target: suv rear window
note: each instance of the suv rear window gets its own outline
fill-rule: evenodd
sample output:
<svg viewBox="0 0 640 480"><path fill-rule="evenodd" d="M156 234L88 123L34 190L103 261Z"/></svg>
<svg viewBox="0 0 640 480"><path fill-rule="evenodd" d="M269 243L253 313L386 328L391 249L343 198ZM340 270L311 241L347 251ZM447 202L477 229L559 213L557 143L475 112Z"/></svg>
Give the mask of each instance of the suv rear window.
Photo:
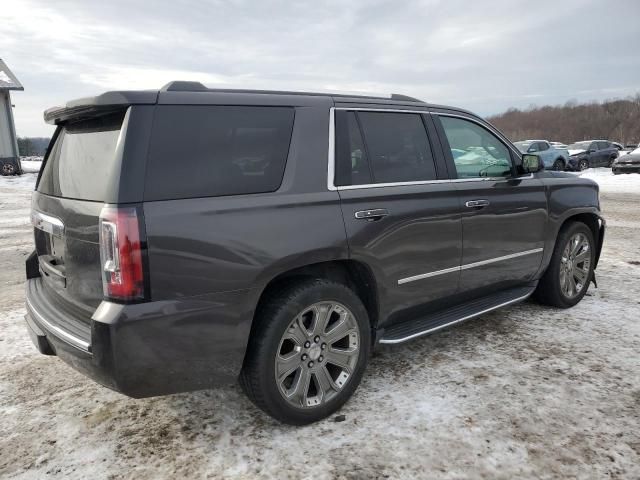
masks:
<svg viewBox="0 0 640 480"><path fill-rule="evenodd" d="M197 106L157 106L148 162L145 195L145 200L159 200L272 192L278 189L282 180L292 132L294 113L293 107Z"/></svg>
<svg viewBox="0 0 640 480"><path fill-rule="evenodd" d="M105 180L118 174L114 170L120 168L116 164L116 149L125 112L123 111L115 114L106 115L65 125L61 130L43 168L37 187L38 192L52 196L87 200L102 201L107 197L111 183Z"/></svg>

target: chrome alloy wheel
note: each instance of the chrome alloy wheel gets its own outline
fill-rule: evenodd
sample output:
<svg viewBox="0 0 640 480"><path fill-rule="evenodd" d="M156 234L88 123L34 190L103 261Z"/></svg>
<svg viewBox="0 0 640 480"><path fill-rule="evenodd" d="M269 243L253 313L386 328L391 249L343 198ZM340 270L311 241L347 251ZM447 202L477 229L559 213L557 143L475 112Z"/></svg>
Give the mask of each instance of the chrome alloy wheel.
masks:
<svg viewBox="0 0 640 480"><path fill-rule="evenodd" d="M580 293L589 280L591 259L590 244L588 238L582 233L576 233L569 240L562 254L560 269L560 285L564 296L568 298L574 298Z"/></svg>
<svg viewBox="0 0 640 480"><path fill-rule="evenodd" d="M281 338L275 361L275 378L280 392L289 403L298 408L316 407L329 401L342 390L349 380L356 367L360 352L360 335L355 317L345 306L337 302L318 302L306 308L295 317Z"/></svg>

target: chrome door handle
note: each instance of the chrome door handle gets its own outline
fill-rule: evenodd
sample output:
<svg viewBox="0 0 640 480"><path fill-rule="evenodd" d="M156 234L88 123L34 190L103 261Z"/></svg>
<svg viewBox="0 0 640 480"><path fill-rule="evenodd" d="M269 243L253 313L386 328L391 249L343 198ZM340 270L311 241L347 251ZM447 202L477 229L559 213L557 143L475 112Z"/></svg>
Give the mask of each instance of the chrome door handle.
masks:
<svg viewBox="0 0 640 480"><path fill-rule="evenodd" d="M372 221L378 220L385 216L389 215L388 209L378 208L380 209L375 209L356 211L354 215L356 219L362 219Z"/></svg>
<svg viewBox="0 0 640 480"><path fill-rule="evenodd" d="M489 201L485 199L482 199L478 200L472 200L465 202L465 206L469 208L478 208L485 207L490 205Z"/></svg>

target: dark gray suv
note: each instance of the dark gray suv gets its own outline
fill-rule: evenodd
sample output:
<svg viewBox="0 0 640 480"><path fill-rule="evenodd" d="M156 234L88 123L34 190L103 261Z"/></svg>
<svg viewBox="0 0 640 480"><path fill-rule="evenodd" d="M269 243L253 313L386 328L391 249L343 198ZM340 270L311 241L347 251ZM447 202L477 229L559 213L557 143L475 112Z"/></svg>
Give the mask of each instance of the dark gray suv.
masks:
<svg viewBox="0 0 640 480"><path fill-rule="evenodd" d="M54 354L102 384L135 398L206 388L237 379L253 402L275 418L291 424L306 424L335 412L352 394L361 380L372 346L401 343L535 295L542 303L563 308L577 304L594 278L604 233L596 183L564 173L542 171L539 157L521 154L500 132L476 115L456 108L431 105L399 94L386 98L287 92L213 90L192 82L173 82L159 91L110 92L46 111L45 120L57 126L32 198L35 250L27 260L26 319L33 341L42 353Z"/></svg>

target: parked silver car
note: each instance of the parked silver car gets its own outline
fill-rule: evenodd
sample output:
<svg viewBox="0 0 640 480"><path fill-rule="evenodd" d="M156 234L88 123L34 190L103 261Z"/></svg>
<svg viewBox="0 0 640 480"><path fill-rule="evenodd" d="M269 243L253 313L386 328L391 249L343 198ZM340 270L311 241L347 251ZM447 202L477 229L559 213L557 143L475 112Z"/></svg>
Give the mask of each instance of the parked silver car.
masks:
<svg viewBox="0 0 640 480"><path fill-rule="evenodd" d="M568 164L570 155L566 148L559 148L555 146L550 142L545 140L526 140L513 143L521 153L537 154L542 160L546 169L550 169L560 171L564 171Z"/></svg>

